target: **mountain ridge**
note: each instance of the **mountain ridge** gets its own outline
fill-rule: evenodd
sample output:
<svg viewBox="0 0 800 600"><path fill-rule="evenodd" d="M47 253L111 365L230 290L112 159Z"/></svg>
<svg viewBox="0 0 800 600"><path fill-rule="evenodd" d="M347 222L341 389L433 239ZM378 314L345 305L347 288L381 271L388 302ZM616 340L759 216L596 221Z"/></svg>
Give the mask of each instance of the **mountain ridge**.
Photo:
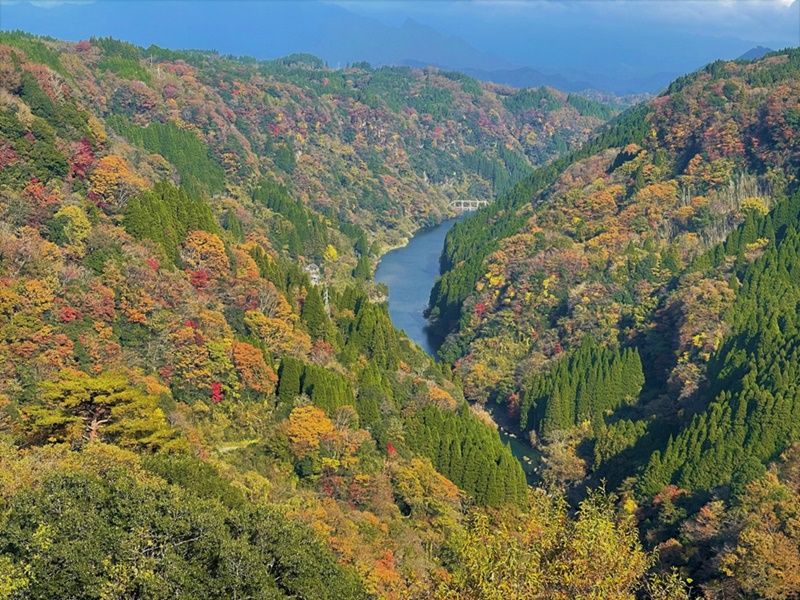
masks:
<svg viewBox="0 0 800 600"><path fill-rule="evenodd" d="M771 53L756 61L717 62L674 81L661 96L626 111L549 88L515 90L439 69L376 68L362 62L335 71L312 54L298 53L274 61L147 47L100 36L74 43L3 31L0 40L0 472L0 593L13 599L112 596L232 598L581 598L789 597L796 588L792 558L800 537L787 516L798 513L798 304L800 300L799 49ZM436 363L393 327L381 288L371 281L372 266L388 242L445 214L448 197L499 197L454 227L446 242L432 308L443 325L458 325ZM478 405L498 401L542 453L540 486L528 488L523 471Z"/></svg>
<svg viewBox="0 0 800 600"><path fill-rule="evenodd" d="M473 594L475 578L500 567L486 545L461 541L482 538L487 520L495 523L490 546L514 545L536 566L534 579L525 568L508 581L514 595L563 589L562 571L589 572L567 587L569 593L594 581L626 593L652 586L647 571L651 555L643 550L630 523L615 520L612 497L599 493L573 521L561 498L527 488L523 470L495 429L469 407L451 370L426 355L392 325L381 289L371 282L372 267L386 240L425 222L439 194L460 184L489 195L530 170L511 131L528 128L530 151L549 130L569 132L566 119L580 117L576 133L614 113L609 106L546 89L500 94L459 73L354 67L342 74L307 53L268 63L201 52L143 48L108 37L72 43L3 31L0 40L0 504L0 595L16 599L110 595L220 598L446 598ZM587 533L600 526L627 569L605 569L607 551ZM414 177L406 155L413 153L427 175ZM501 532L529 530L518 538Z"/></svg>

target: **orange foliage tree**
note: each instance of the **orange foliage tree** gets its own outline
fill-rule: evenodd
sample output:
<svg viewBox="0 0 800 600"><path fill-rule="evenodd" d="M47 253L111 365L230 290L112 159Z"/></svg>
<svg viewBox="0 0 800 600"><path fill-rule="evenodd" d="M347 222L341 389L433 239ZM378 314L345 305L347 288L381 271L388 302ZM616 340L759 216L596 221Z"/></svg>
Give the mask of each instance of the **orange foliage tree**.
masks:
<svg viewBox="0 0 800 600"><path fill-rule="evenodd" d="M97 165L90 178L91 191L89 196L96 204L109 205L119 208L124 207L128 200L140 190L146 184L141 178L133 174L128 163L123 158L116 155L109 155L99 160Z"/></svg>
<svg viewBox="0 0 800 600"><path fill-rule="evenodd" d="M188 270L195 272L202 271L215 280L224 276L230 271L230 266L223 242L216 234L203 231L192 231L188 234L181 253L181 257Z"/></svg>
<svg viewBox="0 0 800 600"><path fill-rule="evenodd" d="M269 395L275 391L278 379L273 370L266 364L262 351L249 344L234 341L232 347L233 361L242 383L245 387L257 392Z"/></svg>

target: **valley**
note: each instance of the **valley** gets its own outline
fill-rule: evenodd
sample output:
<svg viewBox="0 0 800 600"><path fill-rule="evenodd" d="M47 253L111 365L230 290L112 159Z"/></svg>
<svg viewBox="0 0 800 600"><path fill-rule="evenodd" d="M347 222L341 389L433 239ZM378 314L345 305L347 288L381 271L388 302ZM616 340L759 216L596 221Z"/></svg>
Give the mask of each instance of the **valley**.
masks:
<svg viewBox="0 0 800 600"><path fill-rule="evenodd" d="M390 316L395 327L405 333L409 339L434 358L444 340L433 333L424 315L433 285L439 274L439 260L447 232L458 220L450 220L417 232L405 246L391 251L381 257L374 278L377 283L387 286L389 292L387 301ZM500 408L487 413L496 424L501 441L509 446L513 454L519 461L530 483L537 482L536 469L539 463L539 455L516 429L516 425L499 413ZM470 218L468 213L458 219Z"/></svg>
<svg viewBox="0 0 800 600"><path fill-rule="evenodd" d="M718 61L674 81L659 96L625 110L548 87L518 89L479 81L456 71L351 64L335 70L308 53L265 61L204 51L143 47L112 38L67 41L0 30L0 600L68 598L547 599L794 598L800 591L800 537L794 524L800 511L800 326L800 49L769 52L752 60ZM456 217L453 203L480 203L478 210Z"/></svg>

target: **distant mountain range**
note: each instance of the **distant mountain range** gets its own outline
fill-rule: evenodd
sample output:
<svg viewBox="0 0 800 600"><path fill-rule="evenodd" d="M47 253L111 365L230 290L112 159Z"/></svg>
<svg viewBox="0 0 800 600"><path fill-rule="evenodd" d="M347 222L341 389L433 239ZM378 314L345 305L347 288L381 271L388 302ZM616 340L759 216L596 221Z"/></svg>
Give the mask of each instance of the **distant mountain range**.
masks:
<svg viewBox="0 0 800 600"><path fill-rule="evenodd" d="M594 90L622 96L642 93L644 91L653 93L662 90L671 81L678 77L679 73L666 71L647 74L632 72L615 76L608 74L593 74L570 70L552 71L539 70L528 66L496 69L485 69L472 66L457 67L451 63L440 63L433 65L429 62L418 60L404 59L402 64L418 68L430 65L446 69L457 69L482 81L522 88L546 86L572 93ZM758 60L773 49L759 45L738 56L736 60ZM469 48L472 47L457 38L443 38L457 41ZM431 28L420 26L432 34L439 35ZM488 59L492 55L480 54Z"/></svg>
<svg viewBox="0 0 800 600"><path fill-rule="evenodd" d="M489 71L476 68L465 67L463 72L482 81L512 86L516 88L523 88L547 86L569 92L581 92L595 87L591 82L583 80L572 80L558 73L547 74L530 67L522 67L510 69L502 69Z"/></svg>
<svg viewBox="0 0 800 600"><path fill-rule="evenodd" d="M365 59L376 65L407 65L416 67L441 65L445 68L465 71L470 68L491 71L515 68L512 63L491 53L481 52L459 37L443 35L434 29L409 18L399 27L392 27L367 18L354 15L341 21L338 26L323 33L316 41L311 43L312 52L319 55L338 57L337 62L355 62Z"/></svg>
<svg viewBox="0 0 800 600"><path fill-rule="evenodd" d="M17 29L74 41L95 36L110 36L131 41L142 46L183 47L218 50L221 54L248 55L264 60L298 52L309 52L324 59L332 69L365 60L374 65L436 66L448 70L460 70L480 80L521 88L547 86L574 93L591 89L620 95L659 91L688 68L699 68L704 61L735 56L742 46L708 39L701 53L687 53L679 36L672 40L678 49L671 60L657 61L661 68L654 72L654 62L634 53L611 52L595 46L591 38L576 40L575 52L593 59L579 68L572 65L557 39L545 41L559 32L542 30L525 45L526 50L511 51L495 40L478 38L465 29L449 28L457 34L442 34L448 27L434 21L431 26L413 18L383 16L380 20L329 2L247 2L240 0L195 3L189 11L184 2L160 1L117 2L102 0L92 2L32 3L28 1L2 5L2 29ZM755 59L769 50L758 46L740 57ZM485 49L476 48L479 39ZM178 32L173 24L183 24Z"/></svg>
<svg viewBox="0 0 800 600"><path fill-rule="evenodd" d="M508 85L519 88L548 86L570 92L584 92L590 90L596 90L621 95L638 94L644 91L655 92L666 86L677 75L673 73L662 73L626 78L614 78L607 76L584 77L584 74L577 73L574 79L562 73L547 74L528 67L522 67L510 70L484 71L477 69L464 69L466 73L480 80Z"/></svg>
<svg viewBox="0 0 800 600"><path fill-rule="evenodd" d="M762 57L766 54L773 51L772 49L766 47L760 46L756 46L748 51L737 58L737 60L756 60Z"/></svg>

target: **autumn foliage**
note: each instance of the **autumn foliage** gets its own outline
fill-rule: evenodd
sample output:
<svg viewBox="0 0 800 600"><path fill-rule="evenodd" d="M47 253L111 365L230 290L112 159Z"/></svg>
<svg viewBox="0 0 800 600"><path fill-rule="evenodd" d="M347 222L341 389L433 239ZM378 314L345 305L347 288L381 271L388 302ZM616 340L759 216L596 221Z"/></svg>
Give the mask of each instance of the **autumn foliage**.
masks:
<svg viewBox="0 0 800 600"><path fill-rule="evenodd" d="M687 598L686 577L707 597L791 598L797 587L795 451L765 469L793 440L796 229L792 165L797 162L797 52L787 51L756 62L710 66L591 136L617 109L554 89L509 90L436 69L374 68L364 64L333 70L307 54L258 63L203 52L142 48L106 37L73 44L2 31L0 42L0 367L0 597L140 596L350 598ZM431 312L446 329L457 327L437 364L396 331L370 273L379 255L418 227L449 214L448 202L465 197L491 200L502 197L452 230ZM493 403L540 446L541 490L533 491L511 449L466 401ZM584 490L604 477L622 496ZM571 156L551 160L591 138Z"/></svg>

